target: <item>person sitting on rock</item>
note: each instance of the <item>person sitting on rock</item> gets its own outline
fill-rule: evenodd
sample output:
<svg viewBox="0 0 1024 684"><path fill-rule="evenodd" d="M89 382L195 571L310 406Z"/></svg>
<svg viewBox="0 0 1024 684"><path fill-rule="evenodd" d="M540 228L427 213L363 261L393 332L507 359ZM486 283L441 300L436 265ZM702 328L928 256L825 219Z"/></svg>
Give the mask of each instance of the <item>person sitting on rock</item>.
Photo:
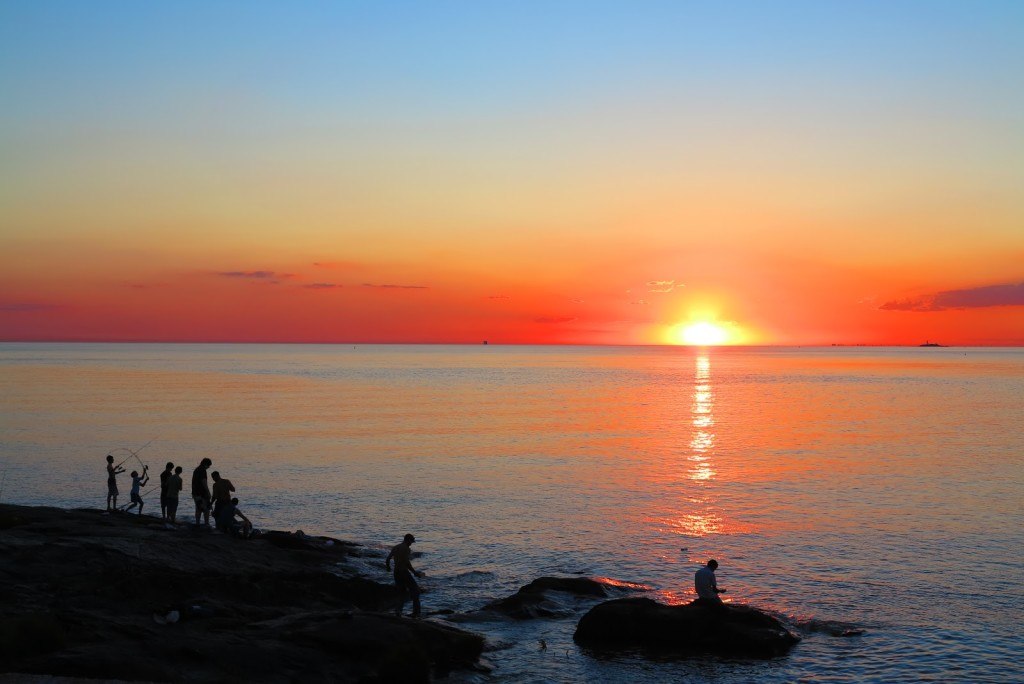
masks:
<svg viewBox="0 0 1024 684"><path fill-rule="evenodd" d="M213 515L215 520L218 518L221 507L231 502L231 493L236 490L230 480L221 477L219 472L215 471L210 474L214 482L212 487L213 509Z"/></svg>
<svg viewBox="0 0 1024 684"><path fill-rule="evenodd" d="M148 472L148 466L144 466L142 475L140 476L137 471L131 471L132 485L130 493L131 499L131 503L126 507L125 512L129 511L137 505L139 508L139 515L141 515L144 503L141 497L140 492L141 487L146 485L149 481Z"/></svg>
<svg viewBox="0 0 1024 684"><path fill-rule="evenodd" d="M234 498L221 506L217 515L215 516L216 526L221 532L235 534L248 539L252 529L251 521L237 508L239 499ZM241 523L236 522L235 518L241 519Z"/></svg>
<svg viewBox="0 0 1024 684"><path fill-rule="evenodd" d="M119 494L116 482L116 475L124 472L124 468L119 465L115 467L113 464L114 458L111 454L106 457L107 465L106 467L108 476L107 485L108 485L107 504L107 511L117 510L117 498Z"/></svg>
<svg viewBox="0 0 1024 684"><path fill-rule="evenodd" d="M413 534L406 534L402 542L392 548L386 559L385 564L386 569L390 571L392 558L395 562L394 577L395 585L399 592L399 598L395 616L401 617L407 594L411 597L413 604L413 611L411 615L414 619L420 617L421 608L420 603L420 589L413 576L422 577L423 573L415 570L411 564L411 546L415 541Z"/></svg>
<svg viewBox="0 0 1024 684"><path fill-rule="evenodd" d="M695 574L695 588L698 598L695 602L706 606L718 608L724 608L725 606L718 594L726 592L726 589L718 589L716 578L714 573L718 566L718 562L712 559L707 562L706 566L699 569Z"/></svg>

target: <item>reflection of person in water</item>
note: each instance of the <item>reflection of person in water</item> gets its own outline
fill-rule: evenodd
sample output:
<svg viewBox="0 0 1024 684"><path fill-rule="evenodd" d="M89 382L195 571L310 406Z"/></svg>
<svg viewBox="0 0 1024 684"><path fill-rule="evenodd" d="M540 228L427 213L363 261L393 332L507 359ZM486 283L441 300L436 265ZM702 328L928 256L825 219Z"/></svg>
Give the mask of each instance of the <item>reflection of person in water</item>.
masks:
<svg viewBox="0 0 1024 684"><path fill-rule="evenodd" d="M406 534L402 543L393 547L386 559L385 565L387 569L391 571L391 560L395 560L394 576L395 584L400 594L396 611L396 615L400 617L406 600L407 592L411 597L413 604L413 611L411 616L415 618L419 617L421 608L419 599L420 593L419 587L413 576L422 577L423 573L415 570L411 564L411 546L415 541L413 534Z"/></svg>
<svg viewBox="0 0 1024 684"><path fill-rule="evenodd" d="M724 604L718 594L726 592L726 589L718 589L716 578L714 573L718 566L717 560L712 559L707 562L705 567L699 569L695 574L695 589L698 596L697 602L706 605L714 607L724 607Z"/></svg>

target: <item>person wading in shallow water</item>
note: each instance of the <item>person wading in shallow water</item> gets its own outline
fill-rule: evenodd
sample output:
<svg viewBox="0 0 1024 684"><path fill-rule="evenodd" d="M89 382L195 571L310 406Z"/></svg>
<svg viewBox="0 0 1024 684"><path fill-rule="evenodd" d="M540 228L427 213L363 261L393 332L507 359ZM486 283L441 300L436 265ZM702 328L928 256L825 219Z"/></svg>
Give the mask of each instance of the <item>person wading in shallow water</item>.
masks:
<svg viewBox="0 0 1024 684"><path fill-rule="evenodd" d="M391 560L395 560L394 580L400 594L396 614L400 618L406 599L406 594L410 594L413 604L413 611L411 615L414 619L420 617L421 608L419 599L420 589L413 576L422 577L423 573L415 570L411 564L411 546L415 541L413 534L406 534L402 542L392 548L386 559L385 564L387 570L391 570Z"/></svg>
<svg viewBox="0 0 1024 684"><path fill-rule="evenodd" d="M117 498L119 494L116 481L116 475L125 472L124 467L113 465L114 458L111 454L106 457L107 465L106 467L108 476L107 483L108 487L107 502L107 511L117 510Z"/></svg>
<svg viewBox="0 0 1024 684"><path fill-rule="evenodd" d="M715 608L726 608L718 594L726 592L726 589L718 589L716 578L714 573L718 566L717 560L712 559L707 562L706 566L695 572L695 589L698 596L697 603Z"/></svg>

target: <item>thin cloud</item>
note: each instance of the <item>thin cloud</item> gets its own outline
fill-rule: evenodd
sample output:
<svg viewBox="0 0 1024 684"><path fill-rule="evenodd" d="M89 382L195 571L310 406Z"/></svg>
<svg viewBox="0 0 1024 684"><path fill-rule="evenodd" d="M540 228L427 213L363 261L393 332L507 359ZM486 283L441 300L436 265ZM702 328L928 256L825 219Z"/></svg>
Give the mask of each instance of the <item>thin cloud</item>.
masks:
<svg viewBox="0 0 1024 684"><path fill-rule="evenodd" d="M236 271L218 272L218 275L225 277L232 278L261 279L272 279L276 277L276 273L274 271L264 270L257 270L253 271Z"/></svg>
<svg viewBox="0 0 1024 684"><path fill-rule="evenodd" d="M508 300L509 298L508 296L504 295L491 295L486 297L488 298L486 299L499 300Z"/></svg>
<svg viewBox="0 0 1024 684"><path fill-rule="evenodd" d="M383 284L363 283L362 286L367 288L388 289L411 289L422 290L429 289L429 286L415 285Z"/></svg>
<svg viewBox="0 0 1024 684"><path fill-rule="evenodd" d="M60 308L59 305L53 304L33 302L0 302L0 311L20 313L47 311Z"/></svg>
<svg viewBox="0 0 1024 684"><path fill-rule="evenodd" d="M648 292L657 293L667 293L684 286L682 283L678 283L674 280L656 280L647 282Z"/></svg>
<svg viewBox="0 0 1024 684"><path fill-rule="evenodd" d="M1024 282L942 291L931 294L886 302L878 308L885 310L900 311L929 312L959 309L982 308L1000 306L1024 306Z"/></svg>
<svg viewBox="0 0 1024 684"><path fill-rule="evenodd" d="M234 279L255 281L273 285L279 284L283 280L295 278L298 274L288 273L283 273L270 270L255 270L251 271L226 271L217 273L218 276Z"/></svg>
<svg viewBox="0 0 1024 684"><path fill-rule="evenodd" d="M303 288L308 289L320 290L331 289L335 289L343 287L342 285L333 283L323 282L318 282L302 285Z"/></svg>

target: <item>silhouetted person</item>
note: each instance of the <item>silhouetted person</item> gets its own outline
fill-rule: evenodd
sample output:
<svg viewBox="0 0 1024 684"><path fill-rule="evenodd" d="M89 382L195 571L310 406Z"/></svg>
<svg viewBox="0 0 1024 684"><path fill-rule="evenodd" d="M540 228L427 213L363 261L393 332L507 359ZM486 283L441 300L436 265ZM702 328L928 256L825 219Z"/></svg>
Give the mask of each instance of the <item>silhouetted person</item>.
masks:
<svg viewBox="0 0 1024 684"><path fill-rule="evenodd" d="M107 483L108 487L107 502L107 511L116 510L117 504L117 498L119 494L116 481L116 475L124 472L124 468L119 465L115 467L113 464L114 458L111 454L106 457L107 465L106 467L108 476Z"/></svg>
<svg viewBox="0 0 1024 684"><path fill-rule="evenodd" d="M423 573L416 571L411 564L411 546L415 541L413 534L406 534L402 543L393 547L386 559L386 569L391 570L391 559L395 560L394 575L394 580L400 595L395 615L400 617L406 600L406 594L410 594L413 604L413 611L411 616L415 618L420 616L420 589L413 576L422 577Z"/></svg>
<svg viewBox="0 0 1024 684"><path fill-rule="evenodd" d="M219 511L223 505L231 502L231 493L236 490L230 480L221 477L219 473L215 471L210 474L214 482L212 487L213 509L213 515L216 522Z"/></svg>
<svg viewBox="0 0 1024 684"><path fill-rule="evenodd" d="M148 470L148 466L144 466L142 475L140 476L137 471L131 471L132 485L130 493L131 499L131 503L126 507L125 512L129 511L137 505L139 508L139 515L141 515L144 503L141 497L140 491L141 487L146 485L149 481Z"/></svg>
<svg viewBox="0 0 1024 684"><path fill-rule="evenodd" d="M238 509L238 498L233 498L221 506L218 513L215 516L216 525L218 530L227 533L239 534L244 537L248 537L252 529L251 521ZM241 520L241 524L235 522L236 517Z"/></svg>
<svg viewBox="0 0 1024 684"><path fill-rule="evenodd" d="M176 523L176 513L179 501L179 494L183 488L183 483L181 475L183 468L177 465L173 474L168 479L166 495L166 501L167 515L172 524Z"/></svg>
<svg viewBox="0 0 1024 684"><path fill-rule="evenodd" d="M193 472L192 481L192 494L195 504L195 522L198 527L201 515L204 517L205 524L209 527L209 522L211 498L211 493L208 485L207 474L207 469L213 464L210 458L204 458Z"/></svg>
<svg viewBox="0 0 1024 684"><path fill-rule="evenodd" d="M162 519L167 519L167 492L168 482L173 473L174 465L172 462L168 462L165 467L165 470L160 473L160 495L161 513Z"/></svg>
<svg viewBox="0 0 1024 684"><path fill-rule="evenodd" d="M726 592L726 589L718 589L716 578L714 573L718 566L717 560L712 559L707 562L705 567L699 569L695 574L695 589L698 596L697 603L711 607L720 607L724 608L724 604L718 594Z"/></svg>

